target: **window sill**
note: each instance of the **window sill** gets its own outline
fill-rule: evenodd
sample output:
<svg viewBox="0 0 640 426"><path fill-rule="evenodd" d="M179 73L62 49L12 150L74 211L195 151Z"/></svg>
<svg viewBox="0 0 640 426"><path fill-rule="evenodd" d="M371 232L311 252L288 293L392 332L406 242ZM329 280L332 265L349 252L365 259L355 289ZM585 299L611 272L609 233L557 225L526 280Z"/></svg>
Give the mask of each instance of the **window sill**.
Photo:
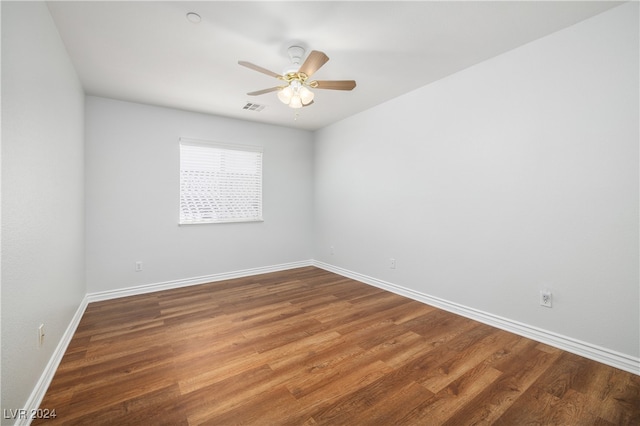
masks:
<svg viewBox="0 0 640 426"><path fill-rule="evenodd" d="M222 221L209 221L187 222L178 222L178 226L205 225L208 224L226 224L243 223L247 223L264 222L263 217L258 219L237 219Z"/></svg>

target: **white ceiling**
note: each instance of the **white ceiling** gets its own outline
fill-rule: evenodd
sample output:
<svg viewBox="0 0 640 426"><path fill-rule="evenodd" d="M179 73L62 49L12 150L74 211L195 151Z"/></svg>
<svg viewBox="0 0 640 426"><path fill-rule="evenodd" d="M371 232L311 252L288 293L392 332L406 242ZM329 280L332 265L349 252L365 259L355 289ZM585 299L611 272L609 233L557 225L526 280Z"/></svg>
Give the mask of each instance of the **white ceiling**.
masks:
<svg viewBox="0 0 640 426"><path fill-rule="evenodd" d="M621 2L567 1L435 2L431 1L385 2L342 1L298 2L226 2L84 1L56 2L47 3L87 94L312 130L320 128L446 76L614 7ZM313 77L320 80L355 79L358 85L352 92L317 90L314 104L300 110L291 109L278 101L275 93L252 97L245 93L278 85L278 80L238 65L238 60L245 60L280 73L290 64L286 48L295 42L313 50L323 50L331 59ZM261 112L242 110L248 101L266 106ZM203 20L195 25L186 19L187 12L197 12Z"/></svg>

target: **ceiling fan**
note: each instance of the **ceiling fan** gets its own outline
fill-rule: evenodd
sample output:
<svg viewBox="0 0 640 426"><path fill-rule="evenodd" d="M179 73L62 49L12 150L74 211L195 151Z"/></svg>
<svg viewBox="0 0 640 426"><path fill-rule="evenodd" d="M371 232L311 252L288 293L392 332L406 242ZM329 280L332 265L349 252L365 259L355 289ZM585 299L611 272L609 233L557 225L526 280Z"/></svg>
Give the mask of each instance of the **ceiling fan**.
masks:
<svg viewBox="0 0 640 426"><path fill-rule="evenodd" d="M309 89L352 90L356 85L355 80L311 80L311 76L329 60L328 56L324 52L312 50L304 62L300 67L300 62L305 53L305 49L299 46L290 46L288 52L294 67L299 65L299 69L287 70L281 75L246 61L238 61L238 64L281 80L286 84L248 93L246 95L255 96L277 91L278 99L292 108L299 108L311 105L313 103L314 93Z"/></svg>

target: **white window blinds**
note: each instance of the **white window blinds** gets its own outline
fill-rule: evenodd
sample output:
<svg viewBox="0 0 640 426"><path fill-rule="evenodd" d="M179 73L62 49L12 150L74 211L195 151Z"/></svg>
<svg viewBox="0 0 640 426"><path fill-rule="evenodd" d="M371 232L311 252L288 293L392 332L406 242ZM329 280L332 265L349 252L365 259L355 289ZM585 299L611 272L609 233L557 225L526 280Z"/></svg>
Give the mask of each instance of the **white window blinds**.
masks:
<svg viewBox="0 0 640 426"><path fill-rule="evenodd" d="M210 142L192 140L180 138L180 224L216 223L229 222L262 221L262 147L228 145Z"/></svg>

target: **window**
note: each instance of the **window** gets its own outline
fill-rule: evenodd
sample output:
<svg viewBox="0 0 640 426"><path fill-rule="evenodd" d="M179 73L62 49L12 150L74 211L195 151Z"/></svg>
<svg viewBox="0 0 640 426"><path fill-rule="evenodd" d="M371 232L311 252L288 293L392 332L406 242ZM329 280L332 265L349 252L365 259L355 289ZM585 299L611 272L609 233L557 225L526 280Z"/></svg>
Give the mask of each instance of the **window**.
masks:
<svg viewBox="0 0 640 426"><path fill-rule="evenodd" d="M180 138L180 224L220 223L229 222L262 221L262 147L230 145Z"/></svg>

